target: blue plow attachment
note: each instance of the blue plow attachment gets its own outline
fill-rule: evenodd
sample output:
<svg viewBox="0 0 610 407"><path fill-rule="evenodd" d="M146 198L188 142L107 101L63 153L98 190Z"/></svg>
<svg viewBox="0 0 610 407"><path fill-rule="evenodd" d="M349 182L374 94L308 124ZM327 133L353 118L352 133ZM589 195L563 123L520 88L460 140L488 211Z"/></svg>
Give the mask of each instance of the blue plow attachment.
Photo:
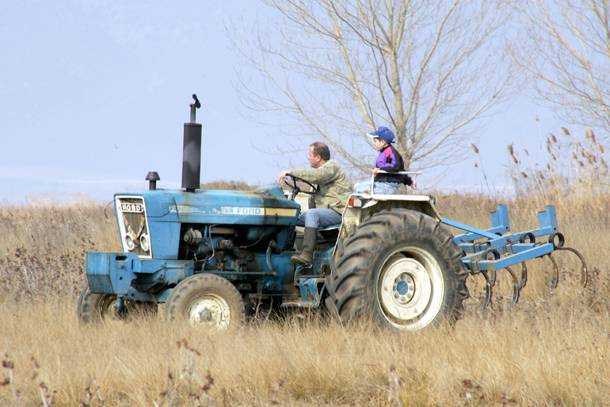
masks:
<svg viewBox="0 0 610 407"><path fill-rule="evenodd" d="M492 300L497 270L506 269L512 278L513 286L512 304L518 303L521 291L527 283L527 267L525 262L531 260L547 256L551 261L553 268L553 274L548 283L551 289L555 289L559 280L559 269L555 260L551 255L556 251L561 250L568 251L576 255L581 262L581 284L586 287L588 279L588 270L583 256L575 249L564 246L565 238L558 230L555 207L550 205L538 213L538 228L522 232L511 233L508 209L507 205L501 204L490 215L491 227L484 230L446 218L440 220L445 224L465 232L454 237L454 243L460 247L464 255L461 260L465 268L472 274L482 274L486 281L486 288L483 307L488 306ZM521 264L520 276L510 267Z"/></svg>

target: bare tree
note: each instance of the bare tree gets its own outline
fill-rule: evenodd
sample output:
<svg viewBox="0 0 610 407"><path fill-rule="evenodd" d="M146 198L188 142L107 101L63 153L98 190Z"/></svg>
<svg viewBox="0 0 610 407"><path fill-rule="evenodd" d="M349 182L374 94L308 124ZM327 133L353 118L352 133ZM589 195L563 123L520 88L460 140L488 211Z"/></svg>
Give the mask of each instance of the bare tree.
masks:
<svg viewBox="0 0 610 407"><path fill-rule="evenodd" d="M515 2L523 19L525 30L524 40L514 47L515 61L533 78L538 94L553 106L563 119L575 124L599 128L607 142L610 135L610 3L606 0L538 0L530 2Z"/></svg>
<svg viewBox="0 0 610 407"><path fill-rule="evenodd" d="M367 166L363 152L370 150L365 143L365 133L383 124L394 129L397 137L396 145L409 168L427 168L455 163L468 147L467 139L476 124L505 94L511 79L510 67L505 60L500 37L512 8L504 9L501 1L357 0L262 0L278 17L266 25L266 32L246 33L237 36L236 45L248 60L239 85L246 105L257 111L291 113L301 133L323 138L347 163L362 170Z"/></svg>

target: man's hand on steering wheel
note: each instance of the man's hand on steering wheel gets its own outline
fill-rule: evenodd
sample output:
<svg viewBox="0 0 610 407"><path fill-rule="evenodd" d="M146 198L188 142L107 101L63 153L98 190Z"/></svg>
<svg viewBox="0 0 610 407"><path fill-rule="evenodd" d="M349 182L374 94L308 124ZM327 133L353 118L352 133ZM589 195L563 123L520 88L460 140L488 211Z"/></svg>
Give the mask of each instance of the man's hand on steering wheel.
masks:
<svg viewBox="0 0 610 407"><path fill-rule="evenodd" d="M280 186L282 186L285 181L285 177L289 174L287 171L284 171L279 174L277 181Z"/></svg>
<svg viewBox="0 0 610 407"><path fill-rule="evenodd" d="M287 172L282 172L278 180L280 185L284 185L288 186L291 190L291 195L292 197L296 196L300 191L306 194L313 195L318 192L318 187L312 183L304 179L291 174ZM299 187L298 183L302 183L308 186L311 190L303 190Z"/></svg>

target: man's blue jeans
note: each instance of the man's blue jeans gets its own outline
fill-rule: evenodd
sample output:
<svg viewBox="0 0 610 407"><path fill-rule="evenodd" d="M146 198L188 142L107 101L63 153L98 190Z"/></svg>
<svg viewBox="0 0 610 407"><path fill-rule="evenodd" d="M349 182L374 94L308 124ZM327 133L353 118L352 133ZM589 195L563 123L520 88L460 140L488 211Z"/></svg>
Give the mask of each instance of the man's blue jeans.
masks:
<svg viewBox="0 0 610 407"><path fill-rule="evenodd" d="M336 225L341 224L342 219L342 215L333 210L328 208L313 208L301 213L297 222L297 226L302 226L314 228L324 228L332 225Z"/></svg>

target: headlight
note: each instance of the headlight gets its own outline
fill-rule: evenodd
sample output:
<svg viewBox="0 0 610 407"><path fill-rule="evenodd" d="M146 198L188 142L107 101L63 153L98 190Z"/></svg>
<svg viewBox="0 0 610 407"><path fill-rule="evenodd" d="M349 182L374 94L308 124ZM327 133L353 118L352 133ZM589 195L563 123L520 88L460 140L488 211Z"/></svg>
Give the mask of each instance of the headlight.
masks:
<svg viewBox="0 0 610 407"><path fill-rule="evenodd" d="M140 247L146 252L148 252L150 247L149 243L149 239L147 234L142 234L140 237Z"/></svg>
<svg viewBox="0 0 610 407"><path fill-rule="evenodd" d="M128 250L131 251L135 249L136 245L133 239L130 235L126 235L125 238L126 245Z"/></svg>

